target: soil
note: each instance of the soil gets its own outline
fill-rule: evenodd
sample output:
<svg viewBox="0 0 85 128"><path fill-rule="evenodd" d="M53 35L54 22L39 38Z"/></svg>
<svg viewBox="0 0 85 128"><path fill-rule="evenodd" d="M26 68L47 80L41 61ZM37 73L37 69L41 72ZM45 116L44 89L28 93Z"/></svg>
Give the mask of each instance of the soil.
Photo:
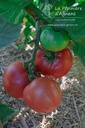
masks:
<svg viewBox="0 0 85 128"><path fill-rule="evenodd" d="M41 114L36 112L32 110L27 106L23 100L17 100L8 95L5 91L2 85L2 75L7 66L11 63L18 60L25 61L31 58L31 55L32 51L31 47L28 47L28 51L21 51L17 48L16 44L12 44L11 46L4 49L0 51L0 102L9 106L15 109L19 110L19 113L9 120L7 125L4 126L4 128L85 128L85 68L81 63L78 58L73 55L73 65L71 69L68 74L60 79L57 79L58 83L59 83L62 90L62 101L60 105L56 110L51 113L47 114ZM2 128L2 126L0 127Z"/></svg>

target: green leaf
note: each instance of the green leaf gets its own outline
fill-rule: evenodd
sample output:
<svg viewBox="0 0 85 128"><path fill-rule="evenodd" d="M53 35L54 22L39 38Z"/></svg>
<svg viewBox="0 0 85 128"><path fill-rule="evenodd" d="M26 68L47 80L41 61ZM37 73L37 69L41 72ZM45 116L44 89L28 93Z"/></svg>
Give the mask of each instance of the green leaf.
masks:
<svg viewBox="0 0 85 128"><path fill-rule="evenodd" d="M49 4L50 4L54 5L58 0L48 0Z"/></svg>
<svg viewBox="0 0 85 128"><path fill-rule="evenodd" d="M26 38L27 38L30 33L31 36L31 30L30 26L31 26L29 22L26 23L26 28L24 30L24 34Z"/></svg>
<svg viewBox="0 0 85 128"><path fill-rule="evenodd" d="M34 3L34 4L39 5L40 0L35 0Z"/></svg>
<svg viewBox="0 0 85 128"><path fill-rule="evenodd" d="M52 5L51 12L53 15L53 16L56 15L57 9L58 8L62 7L63 5L61 1L57 1L54 5L53 7Z"/></svg>
<svg viewBox="0 0 85 128"><path fill-rule="evenodd" d="M76 17L74 22L71 22L71 24L74 24L74 26L71 27L66 27L67 32L68 31L69 35L74 42L77 42L80 43L80 44L85 45L85 22L82 22L85 21L85 2L80 5L78 7L80 7L82 10L77 11L77 13L76 13ZM80 17L80 18L77 18L77 17ZM75 26L76 25L76 26Z"/></svg>
<svg viewBox="0 0 85 128"><path fill-rule="evenodd" d="M0 120L2 121L3 125L7 124L8 120L12 118L15 114L19 112L18 110L14 110L6 105L2 104L0 104Z"/></svg>
<svg viewBox="0 0 85 128"><path fill-rule="evenodd" d="M76 0L80 3L81 3L85 1L85 0Z"/></svg>
<svg viewBox="0 0 85 128"><path fill-rule="evenodd" d="M48 0L40 0L40 2L44 3L45 2Z"/></svg>
<svg viewBox="0 0 85 128"><path fill-rule="evenodd" d="M33 18L32 19L32 15L31 17L28 13L25 17L27 18L28 22L30 22L30 23L33 27L37 27L35 25L35 22Z"/></svg>
<svg viewBox="0 0 85 128"><path fill-rule="evenodd" d="M54 23L56 27L56 29L60 28L66 30L68 33L70 37L74 42L78 42L79 43L85 45L85 21L84 23L85 19L85 2L79 5L74 7L69 7L68 9L70 10L66 11L64 8L63 12L59 13L64 15L60 15L56 16ZM66 13L65 17L64 14L64 13ZM71 14L74 16L69 15Z"/></svg>
<svg viewBox="0 0 85 128"><path fill-rule="evenodd" d="M0 49L4 47L6 47L12 43L17 40L21 30L21 25L16 25L9 23L1 17L0 18Z"/></svg>
<svg viewBox="0 0 85 128"><path fill-rule="evenodd" d="M83 65L85 66L85 46L82 45L76 42L74 42L73 45L73 51L75 56L78 56Z"/></svg>
<svg viewBox="0 0 85 128"><path fill-rule="evenodd" d="M71 6L74 2L75 4L75 0L70 0L72 1L68 0L48 0L49 3L54 5L55 3L57 7L57 4L61 3L63 5Z"/></svg>
<svg viewBox="0 0 85 128"><path fill-rule="evenodd" d="M75 1L77 0L64 0L66 1L66 5L68 6L72 6L75 2L76 3Z"/></svg>
<svg viewBox="0 0 85 128"><path fill-rule="evenodd" d="M51 12L52 16L54 16L55 18L58 8L60 12L64 11L61 9L65 6L68 7L73 5L74 3L75 5L75 0L55 0L51 2L53 3L54 2L53 6L51 8ZM51 0L50 0L50 1L51 1Z"/></svg>
<svg viewBox="0 0 85 128"><path fill-rule="evenodd" d="M58 24L61 26L58 26L68 30L73 30L71 31L79 29L81 26L85 25L85 22L82 21L85 21L85 2L77 6L68 7L66 6L62 7L55 11L57 12L55 15L54 23L57 25Z"/></svg>
<svg viewBox="0 0 85 128"><path fill-rule="evenodd" d="M8 22L16 24L21 23L24 16L24 13L23 8L31 2L33 1L31 0L0 0L0 16L4 17Z"/></svg>
<svg viewBox="0 0 85 128"><path fill-rule="evenodd" d="M68 31L70 38L74 41L79 43L83 45L85 45L85 24L84 26L80 26L82 27L78 29L73 31Z"/></svg>

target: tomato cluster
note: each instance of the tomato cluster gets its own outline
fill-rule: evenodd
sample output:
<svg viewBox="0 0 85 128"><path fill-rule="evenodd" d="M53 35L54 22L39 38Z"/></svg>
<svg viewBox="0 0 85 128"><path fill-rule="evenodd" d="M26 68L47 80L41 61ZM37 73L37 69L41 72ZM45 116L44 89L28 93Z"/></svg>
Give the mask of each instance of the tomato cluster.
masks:
<svg viewBox="0 0 85 128"><path fill-rule="evenodd" d="M72 55L70 51L67 47L70 42L70 39L67 32L65 31L54 31L52 27L47 27L43 28L41 33L40 40L42 50L38 50L36 54L35 62L34 62L38 71L42 73L42 74L46 76L50 76L52 78L59 78L67 74L71 68L72 66ZM48 53L46 52L47 50L48 52Z"/></svg>
<svg viewBox="0 0 85 128"><path fill-rule="evenodd" d="M48 113L53 111L60 103L62 98L62 93L60 88L57 82L56 81L51 79L47 77L40 77L33 80L32 82L30 81L28 73L26 72L26 68L21 61L18 61L11 63L6 69L4 72L3 76L2 81L4 88L8 94L9 94L13 97L18 99L22 99L26 102L28 106L38 112L44 113Z"/></svg>
<svg viewBox="0 0 85 128"><path fill-rule="evenodd" d="M48 28L44 29L43 30L40 36L40 38L41 44L44 46L37 50L34 62L33 64L35 65L35 69L33 69L36 75L35 79L31 81L30 76L30 72L28 72L29 64L25 66L23 64L21 61L17 61L12 63L8 66L4 72L2 79L2 81L4 88L8 94L9 94L13 97L19 99L23 99L29 107L38 112L43 113L47 113L51 112L58 107L62 99L62 92L59 85L58 84L55 79L59 78L67 74L70 69L71 69L72 63L72 56L70 51L67 47L66 49L68 42L69 44L69 38L67 34L68 33L63 32L61 33L57 32L57 33L52 30L52 28L46 29ZM40 76L38 76L35 72L41 73L40 74ZM43 39L47 38L46 39L46 40ZM53 40L53 44L52 42Z"/></svg>

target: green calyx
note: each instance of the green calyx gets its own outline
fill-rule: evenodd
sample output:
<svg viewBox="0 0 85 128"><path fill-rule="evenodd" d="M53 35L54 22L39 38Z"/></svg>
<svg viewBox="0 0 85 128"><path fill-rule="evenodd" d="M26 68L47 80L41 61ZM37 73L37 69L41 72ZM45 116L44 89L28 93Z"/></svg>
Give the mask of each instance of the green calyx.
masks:
<svg viewBox="0 0 85 128"><path fill-rule="evenodd" d="M56 53L54 52L52 52L46 51L44 56L42 57L47 58L45 59L51 63L53 63L56 57Z"/></svg>

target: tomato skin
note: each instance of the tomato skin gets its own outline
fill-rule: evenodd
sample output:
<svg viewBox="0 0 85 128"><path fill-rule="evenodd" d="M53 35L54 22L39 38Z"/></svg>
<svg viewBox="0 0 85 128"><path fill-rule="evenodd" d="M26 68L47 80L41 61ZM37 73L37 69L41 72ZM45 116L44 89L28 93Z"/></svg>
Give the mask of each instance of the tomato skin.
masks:
<svg viewBox="0 0 85 128"><path fill-rule="evenodd" d="M2 79L2 83L4 87L4 88L8 94L9 94L13 97L19 99L23 99L23 91L26 85L28 85L28 84L30 81L28 77L28 74L26 72L26 67L24 67L22 62L21 61L17 61L12 63L6 68L6 70L4 72Z"/></svg>
<svg viewBox="0 0 85 128"><path fill-rule="evenodd" d="M28 106L34 110L41 113L47 113L51 112L58 107L61 101L62 97L62 93L60 88L58 84L55 80L45 77L42 77L38 78L33 81L27 86L25 88L23 92L23 97Z"/></svg>
<svg viewBox="0 0 85 128"><path fill-rule="evenodd" d="M72 66L72 55L69 49L67 48L63 49L62 51L56 52L56 57L54 61L55 62L52 62L48 61L46 57L44 57L45 53L42 51L38 50L36 56L35 62L34 62L38 71L39 71L44 75L49 75L55 78L59 78L67 74L71 68Z"/></svg>
<svg viewBox="0 0 85 128"><path fill-rule="evenodd" d="M65 47L66 49L66 47L68 44L70 40L69 36L68 35L65 31L59 32L54 31L52 28L53 27L47 27L43 29L40 36L40 41L42 45L46 50L55 52L63 50Z"/></svg>

